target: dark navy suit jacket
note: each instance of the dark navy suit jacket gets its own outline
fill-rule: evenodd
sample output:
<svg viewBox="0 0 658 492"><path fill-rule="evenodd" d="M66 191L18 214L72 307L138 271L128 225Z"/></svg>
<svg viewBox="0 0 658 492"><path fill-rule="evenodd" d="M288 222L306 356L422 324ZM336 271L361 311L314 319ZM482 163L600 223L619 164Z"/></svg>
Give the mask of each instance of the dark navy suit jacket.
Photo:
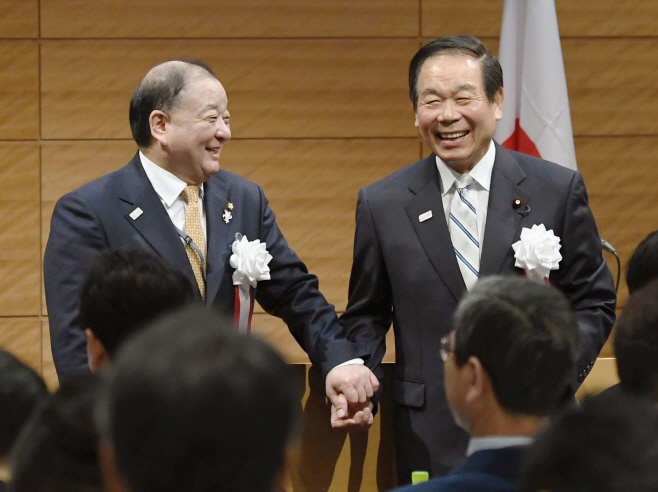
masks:
<svg viewBox="0 0 658 492"><path fill-rule="evenodd" d="M183 244L157 194L149 182L137 154L128 165L117 171L102 177L62 197L57 203L52 217L51 228L44 259L44 278L54 360L60 380L88 369L85 336L78 320L80 287L87 267L92 259L108 248L138 249L159 256L187 275L193 285L197 285ZM363 355L355 344L345 339L334 310L318 290L318 278L308 273L304 264L287 244L276 223L275 216L259 186L235 174L221 170L204 184L204 202L207 230L207 303L233 320L235 293L229 261L236 233L264 242L273 258L270 263L271 280L258 282L254 297L267 312L283 319L297 340L324 376L330 369L343 362ZM228 202L233 203L232 220L227 224L221 219ZM144 212L134 220L129 216L138 207Z"/></svg>
<svg viewBox="0 0 658 492"><path fill-rule="evenodd" d="M512 446L503 448L477 451L467 458L463 465L447 475L432 479L426 482L396 489L396 492L514 492L520 475L521 465L527 446Z"/></svg>
<svg viewBox="0 0 658 492"><path fill-rule="evenodd" d="M368 364L382 381L380 363L385 351L385 336L392 323L395 337L396 361L392 391L399 475L400 483L408 483L412 470L428 470L433 475L445 474L463 461L468 437L454 422L445 398L443 364L439 355L440 339L451 331L453 313L466 288L454 253L442 203L439 175L434 154L360 190L357 204L354 255L347 309L340 319L350 338L364 345L372 356ZM542 224L561 238L559 270L550 272L550 282L564 293L571 302L578 317L582 339L581 355L573 384L574 390L590 369L609 334L615 318L616 295L612 276L602 256L601 244L581 174L549 162L497 146L492 174L486 223L481 252L480 276L499 274L523 274L522 269L516 268L512 244L518 240L522 229ZM433 218L421 222L418 217L430 210ZM515 199L521 200L521 206L514 208Z"/></svg>

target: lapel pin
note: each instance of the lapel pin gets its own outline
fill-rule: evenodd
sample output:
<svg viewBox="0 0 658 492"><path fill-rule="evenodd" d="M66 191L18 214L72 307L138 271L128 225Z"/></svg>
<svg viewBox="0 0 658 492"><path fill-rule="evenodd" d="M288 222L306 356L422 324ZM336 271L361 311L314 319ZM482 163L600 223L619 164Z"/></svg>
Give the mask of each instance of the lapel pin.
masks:
<svg viewBox="0 0 658 492"><path fill-rule="evenodd" d="M232 218L232 214L229 210L225 209L224 209L223 213L222 218L226 224L228 224Z"/></svg>
<svg viewBox="0 0 658 492"><path fill-rule="evenodd" d="M432 211L430 210L420 215L419 216L419 222L421 222L421 223L431 218L432 218Z"/></svg>
<svg viewBox="0 0 658 492"><path fill-rule="evenodd" d="M142 209L138 207L136 209L132 211L129 215L133 221L140 217L143 213Z"/></svg>
<svg viewBox="0 0 658 492"><path fill-rule="evenodd" d="M513 200L512 205L514 209L518 209L521 207L522 203L522 202L519 198Z"/></svg>
<svg viewBox="0 0 658 492"><path fill-rule="evenodd" d="M233 211L234 207L233 203L231 202L230 201L227 205L227 209L230 211Z"/></svg>

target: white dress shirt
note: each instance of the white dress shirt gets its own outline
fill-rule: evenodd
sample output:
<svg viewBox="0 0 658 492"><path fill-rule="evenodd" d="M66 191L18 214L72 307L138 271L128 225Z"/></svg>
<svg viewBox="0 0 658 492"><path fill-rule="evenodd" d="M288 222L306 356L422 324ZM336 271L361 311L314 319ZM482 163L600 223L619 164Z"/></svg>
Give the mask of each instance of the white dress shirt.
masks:
<svg viewBox="0 0 658 492"><path fill-rule="evenodd" d="M470 439L467 449L466 454L468 456L478 451L494 449L498 449L515 446L529 446L532 442L534 438L527 436L503 436L497 435L495 436L475 437Z"/></svg>
<svg viewBox="0 0 658 492"><path fill-rule="evenodd" d="M487 213L491 179L495 157L495 146L492 140L485 155L473 168L468 174L475 180L469 189L471 197L474 197L476 212L478 231L478 240L482 245L484 235ZM440 181L442 201L446 222L449 226L450 222L449 220L452 200L456 193L456 181L461 174L451 168L436 155L436 162L440 177ZM482 248L480 246L480 256L482 252Z"/></svg>
<svg viewBox="0 0 658 492"><path fill-rule="evenodd" d="M149 160L140 150L139 155L142 166L146 174L154 189L158 195L174 226L186 233L185 224L187 203L181 194L187 185L187 183L171 173ZM202 227L207 243L207 234L205 210L203 204L204 187L201 183L198 201L199 208Z"/></svg>

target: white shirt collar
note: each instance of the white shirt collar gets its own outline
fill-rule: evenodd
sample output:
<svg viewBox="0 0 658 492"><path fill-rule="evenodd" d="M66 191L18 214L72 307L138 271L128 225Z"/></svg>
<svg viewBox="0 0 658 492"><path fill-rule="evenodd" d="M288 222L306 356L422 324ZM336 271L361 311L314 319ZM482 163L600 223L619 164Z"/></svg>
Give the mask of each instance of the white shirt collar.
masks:
<svg viewBox="0 0 658 492"><path fill-rule="evenodd" d="M168 171L159 166L146 157L140 149L139 155L142 166L148 178L159 197L163 200L167 207L171 207L173 203L181 194L187 185L187 183ZM201 184L199 196L203 199L203 184Z"/></svg>
<svg viewBox="0 0 658 492"><path fill-rule="evenodd" d="M472 178L484 189L489 191L494 162L496 153L495 146L492 140L486 153L483 157L474 167L469 173ZM454 183L461 174L451 168L436 155L436 163L440 175L441 189L442 197L450 191Z"/></svg>
<svg viewBox="0 0 658 492"><path fill-rule="evenodd" d="M497 436L474 437L470 439L467 450L466 455L469 456L477 451L493 449L498 449L515 446L527 446L531 444L533 440L533 438L529 436Z"/></svg>

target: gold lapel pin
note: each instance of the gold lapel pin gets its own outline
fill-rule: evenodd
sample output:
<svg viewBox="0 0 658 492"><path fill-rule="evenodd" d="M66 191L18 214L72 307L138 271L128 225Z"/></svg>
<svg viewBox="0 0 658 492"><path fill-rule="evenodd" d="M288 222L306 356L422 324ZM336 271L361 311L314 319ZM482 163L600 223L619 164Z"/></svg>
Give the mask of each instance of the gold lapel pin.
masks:
<svg viewBox="0 0 658 492"><path fill-rule="evenodd" d="M230 201L227 205L227 209L230 211L232 211L234 208L234 206Z"/></svg>

